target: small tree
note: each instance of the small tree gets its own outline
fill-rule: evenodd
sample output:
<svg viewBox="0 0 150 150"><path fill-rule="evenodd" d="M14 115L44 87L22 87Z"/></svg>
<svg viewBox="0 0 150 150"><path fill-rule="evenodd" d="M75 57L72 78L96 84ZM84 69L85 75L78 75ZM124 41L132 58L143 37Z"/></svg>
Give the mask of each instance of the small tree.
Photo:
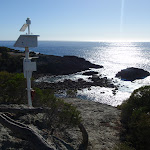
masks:
<svg viewBox="0 0 150 150"><path fill-rule="evenodd" d="M26 82L24 77L23 74L16 73L14 74L6 72L0 72L0 92L1 90L0 95L0 103L23 103L26 98Z"/></svg>
<svg viewBox="0 0 150 150"><path fill-rule="evenodd" d="M45 106L50 108L49 113L48 111L45 115L45 119L47 120L47 125L49 128L53 128L54 126L59 128L59 129L63 128L63 129L70 125L74 126L78 125L81 121L81 118L80 113L75 107L70 104L64 102L64 100L60 99L55 97L54 94L53 90L49 89L44 89L42 90L38 88L34 88L36 92L36 94L33 103L34 106Z"/></svg>
<svg viewBox="0 0 150 150"><path fill-rule="evenodd" d="M126 139L129 143L130 141L136 149L137 150L146 150L150 148L150 141L149 143L150 135L150 86L144 86L146 87L142 87L134 91L128 100L121 105L122 112L121 115L122 122L126 130Z"/></svg>

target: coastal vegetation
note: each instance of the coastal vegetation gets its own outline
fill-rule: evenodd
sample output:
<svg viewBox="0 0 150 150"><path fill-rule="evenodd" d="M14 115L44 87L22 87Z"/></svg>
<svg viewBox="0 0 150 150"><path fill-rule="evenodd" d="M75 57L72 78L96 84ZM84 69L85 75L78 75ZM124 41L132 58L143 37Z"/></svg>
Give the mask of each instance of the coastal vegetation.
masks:
<svg viewBox="0 0 150 150"><path fill-rule="evenodd" d="M119 107L121 110L121 121L124 128L123 132L122 133L123 141L125 141L130 144L129 145L133 147L137 150L148 150L150 146L150 141L149 143L150 135L150 86L145 86L136 90L131 94L130 98L126 101L120 106Z"/></svg>
<svg viewBox="0 0 150 150"><path fill-rule="evenodd" d="M50 123L55 122L55 126L57 122L57 126L63 124L73 125L77 125L80 123L81 119L80 112L76 110L77 109L70 104L66 103L61 99L56 98L54 95L53 91L50 89L41 89L34 87L35 91L36 89L36 94L33 103L33 105L37 107L47 107L51 108L47 115L46 116ZM23 74L16 73L0 72L0 104L26 104L27 102L26 85L26 81L23 75Z"/></svg>
<svg viewBox="0 0 150 150"><path fill-rule="evenodd" d="M15 53L22 54L22 53L16 50L14 50L4 47L0 47L0 71L5 71L13 73L20 72L18 73L22 72L22 58L21 60L22 55L11 55L12 53L15 54Z"/></svg>
<svg viewBox="0 0 150 150"><path fill-rule="evenodd" d="M24 103L25 99L27 98L26 95L26 84L25 79L23 75L24 74L14 73L10 73L3 71L5 72L0 72L0 103L3 104L8 104L12 103L11 104L15 103L17 104Z"/></svg>

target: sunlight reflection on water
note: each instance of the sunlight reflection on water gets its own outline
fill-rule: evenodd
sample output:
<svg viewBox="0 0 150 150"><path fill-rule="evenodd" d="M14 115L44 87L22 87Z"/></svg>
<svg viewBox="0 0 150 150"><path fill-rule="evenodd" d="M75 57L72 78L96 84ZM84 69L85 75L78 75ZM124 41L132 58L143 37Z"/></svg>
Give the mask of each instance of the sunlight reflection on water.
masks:
<svg viewBox="0 0 150 150"><path fill-rule="evenodd" d="M115 78L116 73L119 71L128 67L136 67L144 69L148 71L150 71L150 66L149 62L150 58L150 44L148 43L131 43L127 42L129 43L103 43L99 46L92 47L85 49L81 49L82 51L78 53L78 56L83 57L92 62L92 63L99 64L104 66L104 68L98 70L99 74L101 74L109 78L113 78L114 81L115 79L116 84L120 84L115 96L114 94L113 96L112 89L108 88L95 87L91 87L91 90L87 89L85 89L78 91L78 97L82 98L83 99L87 99L96 101L110 105L115 106L122 103L124 100L128 98L133 91L134 90L144 85L149 85L150 77L141 80L137 80L133 82L127 81L122 81L119 79ZM78 73L73 75L67 76L62 76L56 77L55 75L55 80L60 81L63 79L71 79L76 80L80 78L83 78L84 80L88 80L88 78L80 73ZM97 70L95 69L91 69L95 71ZM48 82L51 79L47 79Z"/></svg>
<svg viewBox="0 0 150 150"><path fill-rule="evenodd" d="M119 105L130 96L130 93L126 92L119 91L115 94L117 95L113 95L112 90L111 88L97 87L91 87L90 91L88 88L87 90L87 88L80 91L78 91L78 95L77 96L82 99L86 99L91 100L98 102L103 103L110 105L115 106Z"/></svg>

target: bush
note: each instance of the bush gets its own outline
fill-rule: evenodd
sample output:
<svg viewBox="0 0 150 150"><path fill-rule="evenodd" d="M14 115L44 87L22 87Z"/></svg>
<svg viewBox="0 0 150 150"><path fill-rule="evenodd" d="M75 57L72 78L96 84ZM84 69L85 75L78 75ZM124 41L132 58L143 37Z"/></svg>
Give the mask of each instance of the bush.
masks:
<svg viewBox="0 0 150 150"><path fill-rule="evenodd" d="M75 98L77 94L77 90L68 90L66 91L67 97L73 98L74 96Z"/></svg>
<svg viewBox="0 0 150 150"><path fill-rule="evenodd" d="M116 145L113 149L114 150L136 150L134 148L130 147L128 143L120 143Z"/></svg>
<svg viewBox="0 0 150 150"><path fill-rule="evenodd" d="M128 100L124 102L121 106L122 113L121 114L121 118L124 128L125 126L126 132L126 139L127 141L132 143L134 147L138 150L145 150L149 149L150 145L149 138L150 140L150 86L146 86L138 89L133 92Z"/></svg>
<svg viewBox="0 0 150 150"><path fill-rule="evenodd" d="M33 102L33 105L36 106L45 106L50 108L49 112L47 113L46 113L45 117L46 121L47 119L48 125L51 129L54 126L59 128L63 128L64 130L64 126L62 126L62 124L66 126L65 127L72 125L74 126L78 125L81 121L80 113L75 107L70 104L64 102L64 100L60 99L55 97L54 94L53 90L49 89L42 89L42 90L38 88L34 88L36 92L35 98Z"/></svg>
<svg viewBox="0 0 150 150"><path fill-rule="evenodd" d="M5 52L9 52L11 50L9 48L5 47L0 47L0 53Z"/></svg>
<svg viewBox="0 0 150 150"><path fill-rule="evenodd" d="M16 51L5 47L0 47L0 54L1 52L0 57L0 71L5 71L13 73L19 72L18 73L22 72L23 68L22 70L23 66L22 60L21 57L23 56L11 56L8 52L12 51L14 52Z"/></svg>
<svg viewBox="0 0 150 150"><path fill-rule="evenodd" d="M16 73L14 74L6 72L0 72L0 103L17 103L17 104L19 103L23 103L26 98L26 81L23 75L23 74Z"/></svg>

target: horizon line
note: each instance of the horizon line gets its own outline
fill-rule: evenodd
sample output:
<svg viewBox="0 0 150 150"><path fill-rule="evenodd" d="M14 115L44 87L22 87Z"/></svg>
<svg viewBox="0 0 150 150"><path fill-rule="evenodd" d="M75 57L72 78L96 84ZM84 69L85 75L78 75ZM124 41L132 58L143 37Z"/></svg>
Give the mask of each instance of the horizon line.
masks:
<svg viewBox="0 0 150 150"><path fill-rule="evenodd" d="M121 43L122 42L123 43L128 42L126 43L133 42L150 42L150 40L37 40L40 41L44 41L42 42L46 41L49 42L47 41L56 42L107 42L105 43L109 42L107 43L111 42L109 43L113 42L116 42ZM0 40L0 42L11 41L9 42L13 41L12 42L17 40Z"/></svg>

